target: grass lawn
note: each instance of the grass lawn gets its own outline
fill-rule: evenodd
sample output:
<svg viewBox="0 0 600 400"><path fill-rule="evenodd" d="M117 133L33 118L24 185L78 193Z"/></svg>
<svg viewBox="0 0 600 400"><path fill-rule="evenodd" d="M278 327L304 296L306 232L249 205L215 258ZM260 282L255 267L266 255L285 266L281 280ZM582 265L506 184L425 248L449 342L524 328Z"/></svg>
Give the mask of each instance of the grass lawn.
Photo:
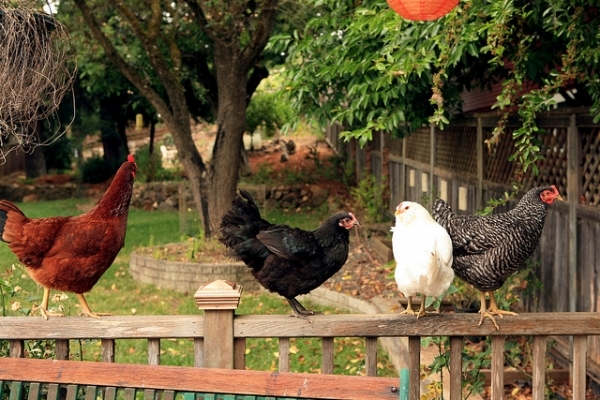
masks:
<svg viewBox="0 0 600 400"><path fill-rule="evenodd" d="M111 313L115 315L197 315L200 319L201 312L197 308L192 293L184 293L135 282L128 271L130 253L139 247L151 246L182 241L184 237L179 233L179 217L177 212L148 212L131 208L129 216L125 245L110 268L86 297L93 311ZM21 315L28 313L32 305L41 301L43 289L35 284L21 267L12 268L18 261L5 244L0 244L0 269L3 273L3 281L0 286L5 293L3 311L4 315ZM364 338L337 338L336 344L335 374L360 374L364 369ZM291 370L295 372L319 372L321 360L320 340L305 338L291 339ZM286 301L281 297L262 292L243 294L237 314L289 314L291 310ZM277 370L278 348L277 339L248 339L246 352L247 368L259 370ZM17 204L28 217L43 217L61 215L76 215L81 213L77 206L88 203L87 199L70 199L66 200ZM172 340L166 339L161 341L161 365L193 365L193 340ZM276 223L283 223L308 229L314 228L329 215L327 209L299 214L278 212L272 212L265 217ZM116 362L147 363L147 343L143 340L118 340L116 348ZM74 340L71 345L72 357L76 359L97 360L101 359L101 346L98 340ZM68 299L57 302L51 301L50 307L62 306L66 315L78 315L78 303L73 293L66 293ZM382 376L397 376L387 357L383 356L380 360L379 371ZM310 307L325 313L339 313L343 311L311 305ZM27 344L31 352L42 349L44 345L31 341ZM21 310L15 312L10 307L16 301L21 302ZM10 294L16 286L22 287L21 291Z"/></svg>

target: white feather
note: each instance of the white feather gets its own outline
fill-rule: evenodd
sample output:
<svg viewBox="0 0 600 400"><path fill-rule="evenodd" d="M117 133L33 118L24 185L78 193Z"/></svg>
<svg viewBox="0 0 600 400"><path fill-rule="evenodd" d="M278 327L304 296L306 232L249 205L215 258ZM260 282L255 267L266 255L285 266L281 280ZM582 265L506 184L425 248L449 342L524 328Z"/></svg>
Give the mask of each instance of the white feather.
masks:
<svg viewBox="0 0 600 400"><path fill-rule="evenodd" d="M405 297L414 296L418 293L424 296L431 296L438 297L444 294L454 279L454 272L451 267L453 259L452 254L452 243L447 231L435 221L424 207L417 203L411 202L402 202L396 209L396 224L391 229L393 233L392 240L393 253L396 261L395 278L399 291L403 293Z"/></svg>

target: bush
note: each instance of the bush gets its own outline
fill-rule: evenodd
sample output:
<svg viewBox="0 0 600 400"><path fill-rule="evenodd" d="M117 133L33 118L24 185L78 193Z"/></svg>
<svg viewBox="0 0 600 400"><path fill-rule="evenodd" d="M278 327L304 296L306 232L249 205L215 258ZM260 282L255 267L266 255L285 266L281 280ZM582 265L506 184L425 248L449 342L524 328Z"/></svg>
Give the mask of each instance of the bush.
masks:
<svg viewBox="0 0 600 400"><path fill-rule="evenodd" d="M158 181L173 180L174 178L173 174L162 166L162 156L159 151L155 151L150 155L148 145L143 145L135 152L135 161L138 167L138 170L136 176L136 181L143 183L147 182Z"/></svg>
<svg viewBox="0 0 600 400"><path fill-rule="evenodd" d="M259 126L263 127L265 136L270 137L274 136L278 129L291 119L292 113L292 109L287 98L276 93L262 92L255 92L246 111L246 128L248 132L253 133Z"/></svg>
<svg viewBox="0 0 600 400"><path fill-rule="evenodd" d="M94 156L84 161L81 166L80 172L82 181L86 183L100 183L105 181L114 173L114 169L108 164L104 158L97 155Z"/></svg>

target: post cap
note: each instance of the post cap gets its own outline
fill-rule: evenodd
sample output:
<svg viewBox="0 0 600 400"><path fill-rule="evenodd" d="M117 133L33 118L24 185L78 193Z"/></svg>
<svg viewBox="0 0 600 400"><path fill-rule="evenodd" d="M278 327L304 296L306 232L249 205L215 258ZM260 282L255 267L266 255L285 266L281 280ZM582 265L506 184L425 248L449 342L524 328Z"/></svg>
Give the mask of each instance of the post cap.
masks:
<svg viewBox="0 0 600 400"><path fill-rule="evenodd" d="M199 288L194 295L198 308L202 310L214 310L237 309L240 299L242 291L242 287L234 282L223 280L215 280L204 285Z"/></svg>

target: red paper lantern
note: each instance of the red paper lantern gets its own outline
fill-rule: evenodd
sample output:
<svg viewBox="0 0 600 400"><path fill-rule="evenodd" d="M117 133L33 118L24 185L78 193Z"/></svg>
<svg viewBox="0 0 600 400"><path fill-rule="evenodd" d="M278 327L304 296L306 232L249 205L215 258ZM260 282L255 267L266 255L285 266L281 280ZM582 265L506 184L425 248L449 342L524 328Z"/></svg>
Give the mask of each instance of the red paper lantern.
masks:
<svg viewBox="0 0 600 400"><path fill-rule="evenodd" d="M421 21L438 19L449 12L458 4L459 0L387 0L388 5L397 13L405 19Z"/></svg>

